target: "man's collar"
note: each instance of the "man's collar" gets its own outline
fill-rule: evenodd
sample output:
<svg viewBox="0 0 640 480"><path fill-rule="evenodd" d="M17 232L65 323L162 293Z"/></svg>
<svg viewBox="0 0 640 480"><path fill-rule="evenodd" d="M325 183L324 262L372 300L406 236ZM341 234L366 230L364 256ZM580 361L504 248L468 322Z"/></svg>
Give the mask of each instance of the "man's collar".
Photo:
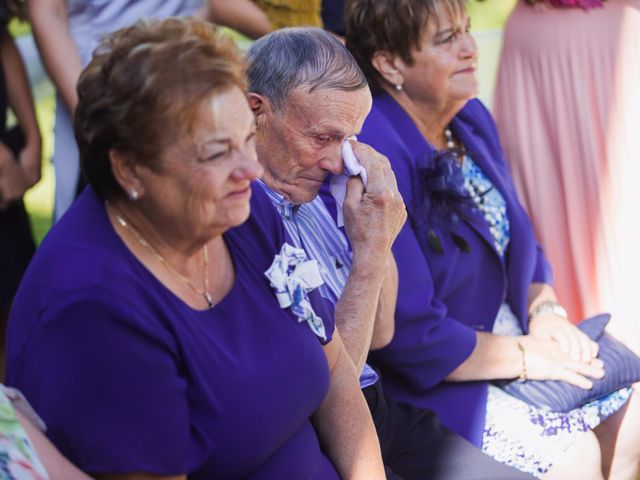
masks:
<svg viewBox="0 0 640 480"><path fill-rule="evenodd" d="M278 193L274 191L261 180L258 180L258 183L263 189L273 204L276 208L281 217L288 219L293 219L297 206L293 204L287 200L283 196Z"/></svg>

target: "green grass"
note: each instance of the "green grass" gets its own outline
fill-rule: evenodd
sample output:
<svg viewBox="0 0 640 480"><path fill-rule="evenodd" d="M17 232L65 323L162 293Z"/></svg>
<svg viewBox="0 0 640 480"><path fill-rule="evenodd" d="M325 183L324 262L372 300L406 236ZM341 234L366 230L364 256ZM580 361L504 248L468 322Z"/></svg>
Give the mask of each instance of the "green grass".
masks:
<svg viewBox="0 0 640 480"><path fill-rule="evenodd" d="M53 91L50 87L49 93L39 98L36 104L36 112L43 138L43 163L42 176L40 182L26 193L24 200L26 207L30 214L34 237L38 245L51 225L51 221L53 205L54 180L53 167L50 161L53 151L53 134L55 99Z"/></svg>
<svg viewBox="0 0 640 480"><path fill-rule="evenodd" d="M29 23L19 20L14 18L10 21L8 29L11 34L14 38L31 33L31 28Z"/></svg>
<svg viewBox="0 0 640 480"><path fill-rule="evenodd" d="M502 28L509 14L515 5L517 0L487 0L483 1L473 0L469 0L467 5L473 31L477 32L489 30L497 30Z"/></svg>
<svg viewBox="0 0 640 480"><path fill-rule="evenodd" d="M25 202L31 217L34 234L36 241L40 242L50 227L53 205L54 179L53 168L50 161L53 150L53 133L55 98L50 85L38 87L40 91L36 92L37 101L36 106L37 113L44 142L43 147L43 163L42 178L40 182L25 195ZM473 31L477 32L501 29L509 13L515 4L516 0L488 0L481 2L470 0L468 4L468 9L471 19ZM11 33L15 36L31 32L28 24L13 21L10 26ZM229 34L245 48L248 44L248 39L228 29L224 29L225 33ZM497 56L499 52L491 52L492 56Z"/></svg>

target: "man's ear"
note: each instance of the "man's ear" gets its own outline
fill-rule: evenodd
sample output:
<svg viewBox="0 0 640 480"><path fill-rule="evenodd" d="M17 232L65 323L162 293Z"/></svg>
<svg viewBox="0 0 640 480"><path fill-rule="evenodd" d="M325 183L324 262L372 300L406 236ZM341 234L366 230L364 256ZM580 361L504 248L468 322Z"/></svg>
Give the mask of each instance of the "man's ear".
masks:
<svg viewBox="0 0 640 480"><path fill-rule="evenodd" d="M376 51L372 57L371 61L372 65L375 69L385 81L394 86L403 85L404 79L402 72L404 64L395 54L383 51Z"/></svg>
<svg viewBox="0 0 640 480"><path fill-rule="evenodd" d="M272 107L271 103L268 98L256 93L250 92L247 95L247 99L250 107L257 119L262 115L268 114L272 112Z"/></svg>

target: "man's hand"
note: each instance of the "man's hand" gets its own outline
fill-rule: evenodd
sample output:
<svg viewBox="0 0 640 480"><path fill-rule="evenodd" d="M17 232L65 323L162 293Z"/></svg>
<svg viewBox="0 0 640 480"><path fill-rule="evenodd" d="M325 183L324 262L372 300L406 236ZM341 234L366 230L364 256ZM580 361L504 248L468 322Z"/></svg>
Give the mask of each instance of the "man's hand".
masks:
<svg viewBox="0 0 640 480"><path fill-rule="evenodd" d="M368 184L366 189L359 177L354 177L349 180L343 209L344 215L345 229L352 246L354 258L354 265L359 258L380 264L381 268L386 265L385 261L395 239L402 227L407 217L405 206L398 189L395 177L387 158L366 144L351 141L355 155L367 172Z"/></svg>

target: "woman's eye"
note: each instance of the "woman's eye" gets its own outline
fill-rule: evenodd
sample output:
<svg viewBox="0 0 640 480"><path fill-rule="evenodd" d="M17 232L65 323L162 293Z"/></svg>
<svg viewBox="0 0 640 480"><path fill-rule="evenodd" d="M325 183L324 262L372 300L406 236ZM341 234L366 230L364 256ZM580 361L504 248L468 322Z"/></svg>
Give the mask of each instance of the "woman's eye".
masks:
<svg viewBox="0 0 640 480"><path fill-rule="evenodd" d="M316 137L316 140L320 143L326 143L330 141L331 139L331 137L327 135L320 135Z"/></svg>
<svg viewBox="0 0 640 480"><path fill-rule="evenodd" d="M445 37L444 37L438 42L436 43L440 44L444 44L452 42L457 36L457 32L454 32L449 35Z"/></svg>
<svg viewBox="0 0 640 480"><path fill-rule="evenodd" d="M225 151L216 152L205 155L204 158L205 161L214 161L220 159L221 159L227 155L229 151L225 149Z"/></svg>

